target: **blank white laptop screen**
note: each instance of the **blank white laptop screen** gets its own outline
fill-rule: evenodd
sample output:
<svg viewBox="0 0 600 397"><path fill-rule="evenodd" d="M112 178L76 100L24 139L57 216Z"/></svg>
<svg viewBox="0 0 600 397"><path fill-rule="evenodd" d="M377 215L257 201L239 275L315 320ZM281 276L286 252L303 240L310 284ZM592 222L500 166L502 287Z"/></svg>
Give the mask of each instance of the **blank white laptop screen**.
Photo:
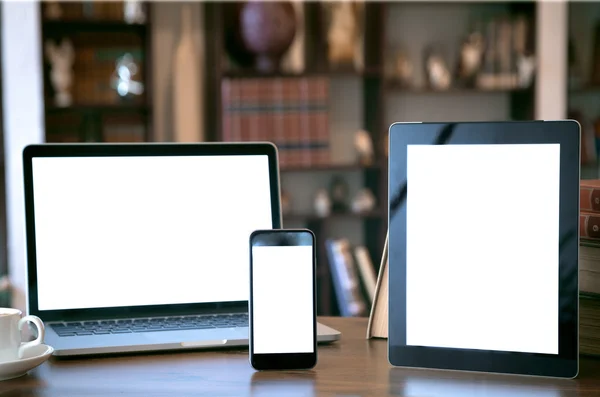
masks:
<svg viewBox="0 0 600 397"><path fill-rule="evenodd" d="M407 156L407 189L406 306L406 345L558 354L559 248L559 218L560 144L507 144L503 145L409 145ZM430 249L433 240L436 249Z"/></svg>
<svg viewBox="0 0 600 397"><path fill-rule="evenodd" d="M236 301L249 300L248 249L249 236L253 230L273 228L272 220L268 157L264 155L244 156L165 156L33 158L33 176L39 309L43 310Z"/></svg>

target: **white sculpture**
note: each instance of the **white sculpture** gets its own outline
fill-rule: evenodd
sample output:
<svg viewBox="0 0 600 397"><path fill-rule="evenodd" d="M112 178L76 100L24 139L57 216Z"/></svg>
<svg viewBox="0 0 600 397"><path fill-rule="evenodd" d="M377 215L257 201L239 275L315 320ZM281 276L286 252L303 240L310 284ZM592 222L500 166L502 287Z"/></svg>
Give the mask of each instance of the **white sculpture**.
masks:
<svg viewBox="0 0 600 397"><path fill-rule="evenodd" d="M132 24L136 23L141 24L146 23L146 16L143 7L142 3L138 0L125 0L124 3L124 16L125 22Z"/></svg>
<svg viewBox="0 0 600 397"><path fill-rule="evenodd" d="M52 40L46 41L45 46L46 56L51 65L50 79L55 91L55 102L58 107L66 107L72 105L72 96L70 90L73 78L72 67L74 60L74 49L70 39L64 39L58 47Z"/></svg>
<svg viewBox="0 0 600 397"><path fill-rule="evenodd" d="M372 192L369 189L365 188L359 191L355 197L352 202L352 211L355 213L362 213L371 211L375 208L376 202L375 198Z"/></svg>
<svg viewBox="0 0 600 397"><path fill-rule="evenodd" d="M331 200L326 189L320 188L316 193L314 201L314 209L316 214L320 217L324 217L328 216L331 212Z"/></svg>
<svg viewBox="0 0 600 397"><path fill-rule="evenodd" d="M336 1L329 4L331 15L331 22L329 27L327 39L328 41L328 58L330 63L335 64L349 64L356 62L355 57L355 48L359 36L357 19L356 6L350 1Z"/></svg>
<svg viewBox="0 0 600 397"><path fill-rule="evenodd" d="M519 55L517 60L518 80L518 86L524 88L528 87L532 84L534 75L535 74L536 64L535 57L532 55Z"/></svg>
<svg viewBox="0 0 600 397"><path fill-rule="evenodd" d="M363 130L359 130L355 135L354 146L357 152L360 164L365 165L370 165L373 163L374 153L373 145L371 137L367 131Z"/></svg>
<svg viewBox="0 0 600 397"><path fill-rule="evenodd" d="M440 90L444 90L450 88L451 82L451 73L441 55L433 54L427 58L426 65L430 87L434 89Z"/></svg>
<svg viewBox="0 0 600 397"><path fill-rule="evenodd" d="M475 76L481 69L485 47L484 39L481 33L477 32L473 32L468 36L466 41L462 44L460 52L459 78L473 81Z"/></svg>
<svg viewBox="0 0 600 397"><path fill-rule="evenodd" d="M112 82L113 87L116 89L119 96L126 97L131 94L135 95L139 95L143 93L144 89L143 83L136 81L132 77L138 73L138 67L135 63L131 54L126 53L116 61L116 68L113 73Z"/></svg>

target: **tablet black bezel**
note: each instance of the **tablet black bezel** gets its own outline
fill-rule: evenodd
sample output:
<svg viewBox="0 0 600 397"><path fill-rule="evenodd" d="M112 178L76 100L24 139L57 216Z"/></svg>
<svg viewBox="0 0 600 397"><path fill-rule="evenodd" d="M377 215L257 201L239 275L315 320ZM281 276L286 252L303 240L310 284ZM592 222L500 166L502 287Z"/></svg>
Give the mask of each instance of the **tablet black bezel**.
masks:
<svg viewBox="0 0 600 397"><path fill-rule="evenodd" d="M421 123L394 123L389 130L389 222L389 327L388 348L389 360L392 365L399 366L475 371L572 378L578 374L578 258L579 230L578 226L580 165L580 126L575 120L557 121L501 122ZM413 144L531 144L560 143L560 200L559 233L559 308L559 355L413 346L406 346L406 193L410 183L407 179L406 166L407 146ZM444 299L436 296L432 290L432 299Z"/></svg>
<svg viewBox="0 0 600 397"><path fill-rule="evenodd" d="M103 157L126 156L171 156L264 155L268 156L273 229L278 229L282 227L280 204L280 187L277 148L272 143L266 142L236 143L205 142L201 143L93 143L35 144L25 147L23 151L23 166L27 257L28 283L28 303L29 313L40 317L45 321L80 321L101 319L124 318L205 313L248 313L248 300L227 302L195 303L96 308L51 310L39 311L38 304L37 273L34 206L34 195L32 159L42 157Z"/></svg>

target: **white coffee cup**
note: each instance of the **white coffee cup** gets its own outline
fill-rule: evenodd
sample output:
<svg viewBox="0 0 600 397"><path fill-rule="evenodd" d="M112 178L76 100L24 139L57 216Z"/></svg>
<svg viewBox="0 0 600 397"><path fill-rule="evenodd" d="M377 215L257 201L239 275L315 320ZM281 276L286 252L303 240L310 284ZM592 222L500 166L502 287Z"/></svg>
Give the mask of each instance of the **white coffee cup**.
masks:
<svg viewBox="0 0 600 397"><path fill-rule="evenodd" d="M29 315L22 317L22 313L20 310L11 308L0 308L0 363L20 359L24 357L26 351L32 347L43 343L45 332L44 324L38 316ZM21 334L23 327L28 322L35 324L37 331L37 338L33 341L22 343Z"/></svg>

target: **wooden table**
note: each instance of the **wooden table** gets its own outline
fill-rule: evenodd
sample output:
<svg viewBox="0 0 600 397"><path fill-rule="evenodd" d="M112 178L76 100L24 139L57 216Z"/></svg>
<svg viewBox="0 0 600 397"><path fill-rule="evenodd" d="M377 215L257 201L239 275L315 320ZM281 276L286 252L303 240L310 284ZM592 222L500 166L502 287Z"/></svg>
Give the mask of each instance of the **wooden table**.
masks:
<svg viewBox="0 0 600 397"><path fill-rule="evenodd" d="M393 368L387 361L386 340L365 340L366 318L322 318L318 321L342 331L342 340L333 344L320 346L317 366L311 371L256 372L249 366L247 349L186 352L78 359L51 359L22 378L0 382L0 396L128 396L161 396L169 394L191 396L345 396L469 396L482 395L490 397L505 396L557 397L562 396L600 396L600 359L582 359L579 379L568 380L446 371Z"/></svg>

